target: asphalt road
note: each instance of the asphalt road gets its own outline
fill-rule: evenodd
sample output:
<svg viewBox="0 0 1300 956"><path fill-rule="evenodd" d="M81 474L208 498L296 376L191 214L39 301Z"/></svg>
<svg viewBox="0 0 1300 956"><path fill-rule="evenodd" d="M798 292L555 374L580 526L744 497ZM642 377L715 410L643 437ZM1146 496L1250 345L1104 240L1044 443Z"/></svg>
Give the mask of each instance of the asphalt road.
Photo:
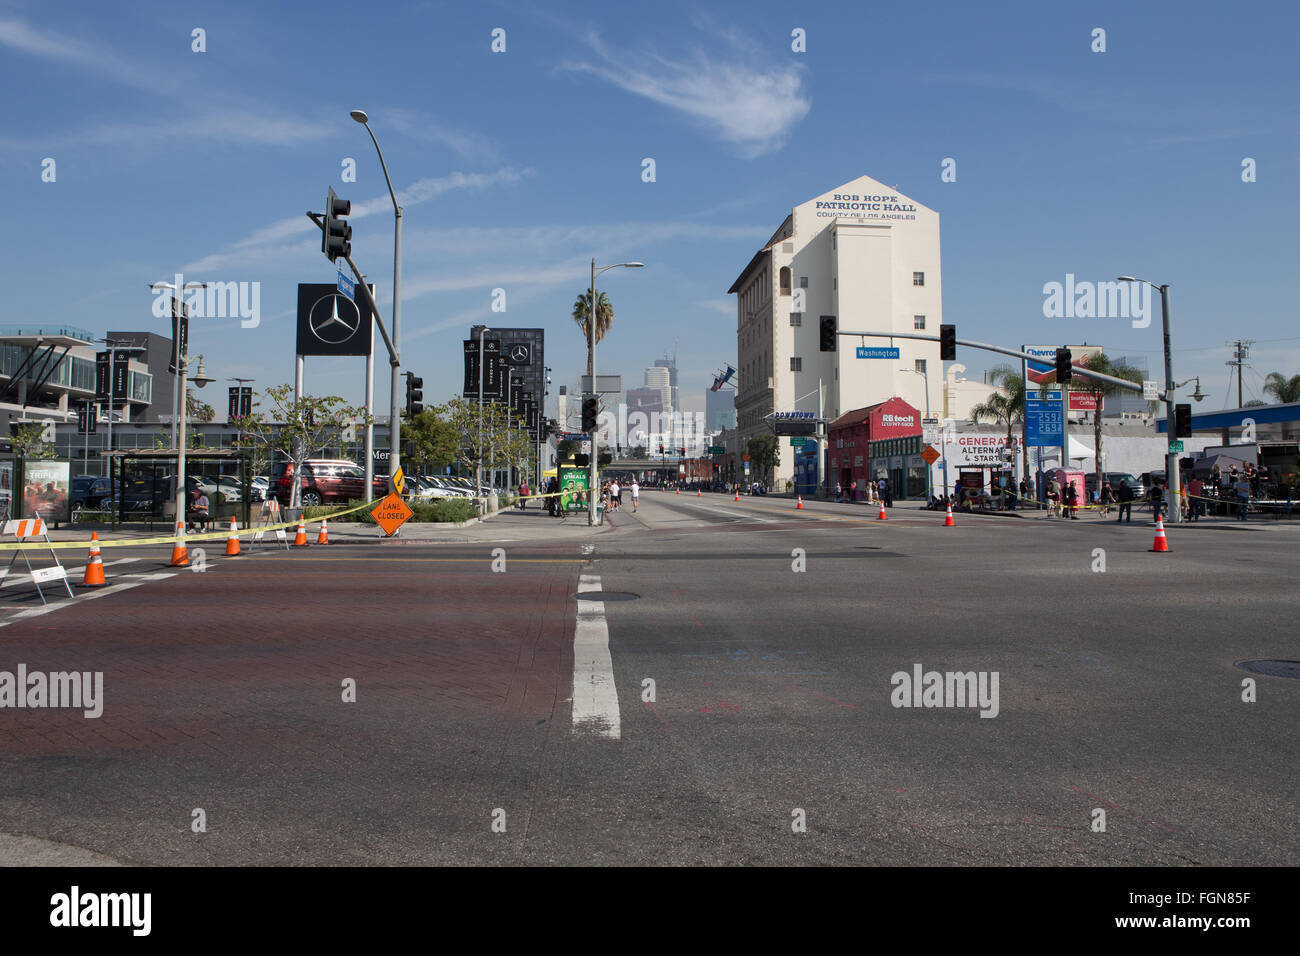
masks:
<svg viewBox="0 0 1300 956"><path fill-rule="evenodd" d="M69 710L0 709L0 861L67 853L126 863L314 864L365 863L1294 865L1300 681L1251 674L1234 666L1241 659L1298 658L1292 627L1299 527L1220 524L1170 529L1171 554L1151 554L1151 525L960 516L952 529L938 515L895 508L884 523L861 506L647 493L595 532L530 513L502 515L453 543L384 542L210 559L204 573L163 569L161 553L108 569L112 587L41 612L11 583L0 611L0 669L104 671L104 713L95 720ZM998 675L996 706L894 707L894 674L928 671ZM1256 680L1256 702L1242 702L1244 678ZM203 809L207 832L193 832L194 810Z"/></svg>

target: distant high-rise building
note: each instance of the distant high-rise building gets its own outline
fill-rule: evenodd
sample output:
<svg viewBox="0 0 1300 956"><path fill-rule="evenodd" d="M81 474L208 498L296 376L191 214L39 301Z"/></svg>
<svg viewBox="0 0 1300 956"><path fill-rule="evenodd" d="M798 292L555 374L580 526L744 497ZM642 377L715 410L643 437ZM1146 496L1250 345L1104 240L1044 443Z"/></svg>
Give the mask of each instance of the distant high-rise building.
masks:
<svg viewBox="0 0 1300 956"><path fill-rule="evenodd" d="M655 365L646 369L644 375L644 385L646 389L654 389L660 392L662 406L661 411L668 412L675 408L673 400L673 390L671 386L671 370L664 366Z"/></svg>
<svg viewBox="0 0 1300 956"><path fill-rule="evenodd" d="M678 385L678 370L676 364L675 357L671 358L665 356L664 358L655 360L654 367L668 369L669 404L675 409L680 408Z"/></svg>
<svg viewBox="0 0 1300 956"><path fill-rule="evenodd" d="M723 387L717 391L705 390L705 405L706 427L711 432L723 429L734 429L736 422L736 413L734 403L734 389Z"/></svg>

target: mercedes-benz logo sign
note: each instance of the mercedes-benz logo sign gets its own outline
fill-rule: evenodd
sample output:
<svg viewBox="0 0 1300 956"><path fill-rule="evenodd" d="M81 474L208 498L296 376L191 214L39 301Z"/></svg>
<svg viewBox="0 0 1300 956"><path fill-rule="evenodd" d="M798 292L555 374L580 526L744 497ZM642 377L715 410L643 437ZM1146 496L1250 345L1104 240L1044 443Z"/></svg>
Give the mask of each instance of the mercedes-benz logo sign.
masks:
<svg viewBox="0 0 1300 956"><path fill-rule="evenodd" d="M530 352L528 345L520 343L521 344L514 344L510 347L509 356L511 361L517 364L527 364L529 360Z"/></svg>
<svg viewBox="0 0 1300 956"><path fill-rule="evenodd" d="M308 325L314 335L322 342L328 345L341 345L353 337L360 327L360 316L358 308L350 299L338 294L331 294L323 297L313 304L308 317Z"/></svg>

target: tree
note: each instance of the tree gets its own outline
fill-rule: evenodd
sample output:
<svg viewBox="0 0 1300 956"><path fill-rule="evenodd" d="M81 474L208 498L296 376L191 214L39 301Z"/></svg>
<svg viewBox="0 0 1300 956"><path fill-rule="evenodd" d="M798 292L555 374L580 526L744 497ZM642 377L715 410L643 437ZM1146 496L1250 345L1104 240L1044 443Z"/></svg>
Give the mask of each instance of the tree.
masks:
<svg viewBox="0 0 1300 956"><path fill-rule="evenodd" d="M14 427L11 432L11 441L14 455L25 459L34 460L52 459L56 457L56 450L54 444L43 440L43 424L30 422Z"/></svg>
<svg viewBox="0 0 1300 956"><path fill-rule="evenodd" d="M460 397L454 397L434 410L450 429L455 460L470 470L499 463L507 463L516 469L530 459L534 450L532 438L511 409L502 404L494 402L485 403L482 408L482 441L480 445L480 410L477 402Z"/></svg>
<svg viewBox="0 0 1300 956"><path fill-rule="evenodd" d="M647 448L642 445L637 445L630 451L630 457L634 459L643 460L648 458Z"/></svg>
<svg viewBox="0 0 1300 956"><path fill-rule="evenodd" d="M772 470L780 464L780 447L778 438L774 435L760 435L748 440L746 450L750 457L751 465L756 473L762 473L764 484L770 484Z"/></svg>
<svg viewBox="0 0 1300 956"><path fill-rule="evenodd" d="M605 293L601 292L596 295L596 311L595 342L599 343L611 327L614 316L613 310ZM592 292L590 288L587 292L580 295L575 302L571 315L582 331L585 341L591 343L591 333L588 320L591 313ZM593 372L593 357L592 350L589 345L586 373L590 377Z"/></svg>
<svg viewBox="0 0 1300 956"><path fill-rule="evenodd" d="M187 415L186 419L187 423L192 421L204 424L211 423L215 417L215 409L210 405L201 401L191 392L187 391Z"/></svg>
<svg viewBox="0 0 1300 956"><path fill-rule="evenodd" d="M267 410L262 412L263 400L255 399L251 415L233 418L231 422L241 433L240 447L256 448L262 447L269 453L280 452L292 465L290 508L299 508L301 496L301 471L303 462L333 445L341 444L341 432L345 426L355 423L364 428L371 420L364 410L350 406L339 396L314 397L305 395L295 399L293 385L287 384L268 388L262 393Z"/></svg>
<svg viewBox="0 0 1300 956"><path fill-rule="evenodd" d="M1024 384L1019 372L1009 366L999 366L990 371L990 378L999 390L990 394L986 400L974 406L971 410L972 419L976 422L989 421L1006 426L1007 447L1011 449L1013 438L1013 424L1023 420L1025 395Z"/></svg>
<svg viewBox="0 0 1300 956"><path fill-rule="evenodd" d="M444 467L457 461L457 433L449 420L436 408L426 408L418 415L403 422L401 439L415 443L412 464L423 466Z"/></svg>
<svg viewBox="0 0 1300 956"><path fill-rule="evenodd" d="M1279 404L1286 404L1300 402L1300 375L1294 375L1288 379L1282 373L1272 372L1267 376L1263 388L1264 394L1273 396Z"/></svg>
<svg viewBox="0 0 1300 956"><path fill-rule="evenodd" d="M1012 425L1024 421L1026 393L1026 385L1021 370L1008 365L1002 365L989 370L989 380L999 391L991 395L988 400L971 410L974 421L987 420L1007 424L1008 448L1012 443ZM1028 446L1022 448L1023 458L1023 474L1029 474ZM982 410L983 414L976 414Z"/></svg>
<svg viewBox="0 0 1300 956"><path fill-rule="evenodd" d="M1084 376L1073 377L1071 391L1081 391L1093 396L1096 408L1092 411L1094 428L1094 466L1097 492L1101 492L1103 483L1102 472L1102 432L1101 428L1102 408L1105 396L1129 391L1116 384ZM1096 353L1086 360L1086 367L1091 370L1135 383L1142 382L1142 371L1134 367L1113 362L1103 353ZM1068 404L1068 393L1065 400Z"/></svg>

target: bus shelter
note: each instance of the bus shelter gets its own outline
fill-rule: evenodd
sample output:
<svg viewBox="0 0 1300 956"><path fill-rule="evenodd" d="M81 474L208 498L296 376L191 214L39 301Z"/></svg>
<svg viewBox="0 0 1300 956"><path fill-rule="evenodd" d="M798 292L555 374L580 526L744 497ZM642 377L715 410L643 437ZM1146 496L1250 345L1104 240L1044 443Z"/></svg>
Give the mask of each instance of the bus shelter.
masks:
<svg viewBox="0 0 1300 956"><path fill-rule="evenodd" d="M130 449L106 452L112 491L110 498L102 504L103 510L110 512L114 529L129 523L143 523L150 528L157 522L172 526L178 518L175 514L177 453L174 449ZM233 516L244 528L250 525L252 499L251 454L248 450L195 448L186 450L186 476L192 486L197 479L209 499L209 513L213 521L218 523Z"/></svg>

